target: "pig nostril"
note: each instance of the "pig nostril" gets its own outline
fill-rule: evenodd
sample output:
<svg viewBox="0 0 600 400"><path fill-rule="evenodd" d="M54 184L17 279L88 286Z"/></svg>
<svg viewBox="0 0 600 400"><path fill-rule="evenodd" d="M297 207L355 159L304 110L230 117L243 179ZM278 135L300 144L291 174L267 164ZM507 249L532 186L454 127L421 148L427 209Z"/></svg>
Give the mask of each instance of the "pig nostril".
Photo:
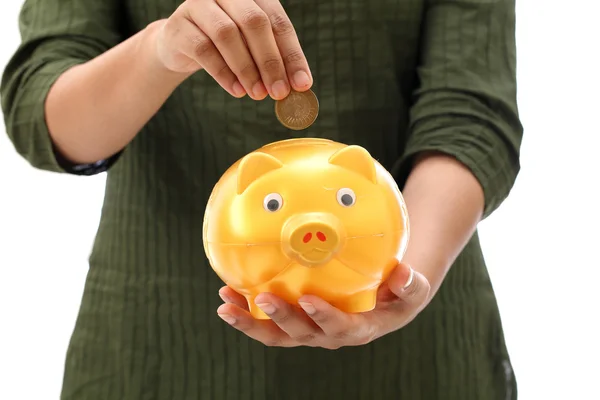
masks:
<svg viewBox="0 0 600 400"><path fill-rule="evenodd" d="M318 233L316 235L319 240L323 242L326 241L326 237L324 233L320 232L316 232Z"/></svg>
<svg viewBox="0 0 600 400"><path fill-rule="evenodd" d="M303 240L304 243L308 243L311 239L312 238L312 234L309 232L304 235Z"/></svg>

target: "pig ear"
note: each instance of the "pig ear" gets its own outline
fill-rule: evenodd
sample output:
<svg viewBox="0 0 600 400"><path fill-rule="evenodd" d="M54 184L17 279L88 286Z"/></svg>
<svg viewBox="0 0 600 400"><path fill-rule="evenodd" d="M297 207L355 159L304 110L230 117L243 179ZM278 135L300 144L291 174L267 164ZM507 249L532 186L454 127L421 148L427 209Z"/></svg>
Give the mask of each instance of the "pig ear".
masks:
<svg viewBox="0 0 600 400"><path fill-rule="evenodd" d="M362 147L354 145L350 145L339 150L329 158L329 164L336 165L357 173L363 176L370 181L374 183L377 181L374 161L370 154Z"/></svg>
<svg viewBox="0 0 600 400"><path fill-rule="evenodd" d="M281 168L283 165L279 160L272 156L261 152L253 152L244 157L240 163L237 174L237 193L242 194L250 184L265 174L274 170Z"/></svg>

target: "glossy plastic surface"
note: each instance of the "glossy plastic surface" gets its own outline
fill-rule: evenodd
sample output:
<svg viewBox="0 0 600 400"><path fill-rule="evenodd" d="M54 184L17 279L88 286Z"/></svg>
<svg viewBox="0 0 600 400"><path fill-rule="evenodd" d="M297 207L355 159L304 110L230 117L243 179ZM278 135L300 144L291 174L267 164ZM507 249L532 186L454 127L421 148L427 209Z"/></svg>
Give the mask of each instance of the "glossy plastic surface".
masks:
<svg viewBox="0 0 600 400"><path fill-rule="evenodd" d="M409 222L404 200L393 178L363 147L349 146L328 140L307 138L286 140L267 145L249 154L230 167L215 186L208 202L204 220L204 247L211 266L226 284L247 298L252 316L262 319L269 318L254 304L254 297L262 292L272 292L294 305L302 294L316 294L346 312L364 312L374 309L377 289L405 253L409 235Z"/></svg>

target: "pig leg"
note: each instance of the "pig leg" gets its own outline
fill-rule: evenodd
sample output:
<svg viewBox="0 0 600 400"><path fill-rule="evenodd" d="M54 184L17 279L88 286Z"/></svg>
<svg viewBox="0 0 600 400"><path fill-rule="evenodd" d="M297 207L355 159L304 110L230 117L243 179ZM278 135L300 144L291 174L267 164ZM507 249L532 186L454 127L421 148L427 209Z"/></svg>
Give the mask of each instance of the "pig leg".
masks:
<svg viewBox="0 0 600 400"><path fill-rule="evenodd" d="M378 286L356 293L346 298L339 300L337 307L341 310L348 313L356 313L367 312L375 309L377 294Z"/></svg>
<svg viewBox="0 0 600 400"><path fill-rule="evenodd" d="M257 296L251 295L253 296L247 296L246 298L248 302L249 310L250 314L256 319L269 319L270 317L266 314L257 306L256 307L255 298Z"/></svg>

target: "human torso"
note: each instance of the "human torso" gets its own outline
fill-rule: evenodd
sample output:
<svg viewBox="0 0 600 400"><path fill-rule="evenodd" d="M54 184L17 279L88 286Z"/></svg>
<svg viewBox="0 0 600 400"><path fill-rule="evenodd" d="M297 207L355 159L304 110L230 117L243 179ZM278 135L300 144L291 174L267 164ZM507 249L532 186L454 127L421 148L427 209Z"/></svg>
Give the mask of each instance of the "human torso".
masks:
<svg viewBox="0 0 600 400"><path fill-rule="evenodd" d="M443 289L437 306L402 333L382 339L376 344L332 352L318 349L269 349L225 325L215 314L220 302L217 292L222 283L207 264L202 245L202 224L205 205L214 184L234 161L264 144L291 137L314 136L364 146L385 168L390 168L402 153L408 130L411 95L418 83L416 71L424 0L286 0L282 2L295 27L314 76L314 90L320 101L319 119L307 130L296 132L285 129L275 118L273 100L256 101L231 97L204 72L197 73L180 86L124 152L108 174L104 206L78 322L71 343L69 361L85 355L97 358L97 366L87 372L67 364L64 392L75 391L88 377L109 377L118 399L238 399L388 399L405 398L430 400L441 390L435 383L454 385L451 373L439 376L445 368L442 360L452 356L443 336L445 306L449 324L461 324L462 309L479 311L469 299L485 297L491 291L477 242L472 242L445 286L466 289L454 298L455 289ZM125 16L132 34L156 19L168 17L182 1L126 0L123 4ZM448 331L451 338L459 338L463 330ZM494 321L493 295L489 307Z"/></svg>

